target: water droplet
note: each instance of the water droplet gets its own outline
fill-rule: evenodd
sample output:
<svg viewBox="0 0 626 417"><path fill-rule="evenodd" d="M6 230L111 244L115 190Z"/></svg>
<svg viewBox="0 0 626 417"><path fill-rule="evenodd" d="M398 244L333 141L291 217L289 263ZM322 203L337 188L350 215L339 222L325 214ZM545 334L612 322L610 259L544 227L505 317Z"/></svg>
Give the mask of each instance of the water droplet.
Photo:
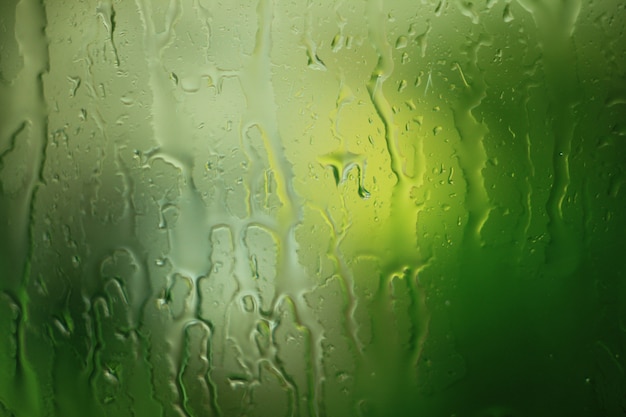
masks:
<svg viewBox="0 0 626 417"><path fill-rule="evenodd" d="M134 100L132 97L125 95L120 98L120 101L126 106L130 106L134 105Z"/></svg>
<svg viewBox="0 0 626 417"><path fill-rule="evenodd" d="M180 86L183 91L187 93L195 93L199 91L202 85L200 77L193 76L189 76L183 78L180 82Z"/></svg>
<svg viewBox="0 0 626 417"><path fill-rule="evenodd" d="M503 19L505 23L508 23L514 20L514 17L511 11L510 4L506 4L503 11Z"/></svg>
<svg viewBox="0 0 626 417"><path fill-rule="evenodd" d="M69 96L71 97L75 97L78 90L81 85L81 78L77 76L76 77L72 77L68 76L67 79L70 82L71 86L69 92Z"/></svg>
<svg viewBox="0 0 626 417"><path fill-rule="evenodd" d="M51 236L49 232L47 231L43 233L43 239L42 237L43 242L46 247L50 247L51 245Z"/></svg>
<svg viewBox="0 0 626 417"><path fill-rule="evenodd" d="M309 49L308 51L307 49L307 63L308 67L314 70L322 71L326 71L327 69L325 63L320 59L318 55L314 53Z"/></svg>
<svg viewBox="0 0 626 417"><path fill-rule="evenodd" d="M359 185L358 189L358 193L361 198L364 199L368 199L372 196L371 195L365 188L360 185Z"/></svg>
<svg viewBox="0 0 626 417"><path fill-rule="evenodd" d="M256 305L254 298L250 295L245 295L242 299L242 306L244 310L245 311L250 313L254 311L255 309L255 303Z"/></svg>
<svg viewBox="0 0 626 417"><path fill-rule="evenodd" d="M402 36L398 37L395 44L395 48L397 49L401 49L406 47L408 43L408 38L405 36Z"/></svg>
<svg viewBox="0 0 626 417"><path fill-rule="evenodd" d="M340 50L343 44L343 38L341 34L337 33L333 38L331 42L331 47L334 53Z"/></svg>

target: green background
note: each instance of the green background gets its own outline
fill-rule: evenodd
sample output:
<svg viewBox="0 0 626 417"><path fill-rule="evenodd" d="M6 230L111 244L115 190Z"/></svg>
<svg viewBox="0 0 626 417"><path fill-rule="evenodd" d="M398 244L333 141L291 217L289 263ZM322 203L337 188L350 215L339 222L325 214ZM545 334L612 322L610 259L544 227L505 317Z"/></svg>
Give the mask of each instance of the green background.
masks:
<svg viewBox="0 0 626 417"><path fill-rule="evenodd" d="M145 0L3 0L0 9L0 414L6 416L531 416L618 416L626 414L626 269L623 258L626 245L626 49L623 45L626 5L614 0L421 1Z"/></svg>

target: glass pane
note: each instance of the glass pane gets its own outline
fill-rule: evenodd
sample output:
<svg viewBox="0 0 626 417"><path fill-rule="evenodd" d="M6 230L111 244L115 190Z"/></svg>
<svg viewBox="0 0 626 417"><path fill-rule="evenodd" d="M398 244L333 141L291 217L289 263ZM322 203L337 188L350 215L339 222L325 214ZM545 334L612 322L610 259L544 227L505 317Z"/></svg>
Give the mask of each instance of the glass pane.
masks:
<svg viewBox="0 0 626 417"><path fill-rule="evenodd" d="M626 49L623 42L626 6L619 1L484 0L250 1L186 0L2 0L0 10L0 416L64 416L511 416L622 415L626 409L626 269L621 258L626 244Z"/></svg>

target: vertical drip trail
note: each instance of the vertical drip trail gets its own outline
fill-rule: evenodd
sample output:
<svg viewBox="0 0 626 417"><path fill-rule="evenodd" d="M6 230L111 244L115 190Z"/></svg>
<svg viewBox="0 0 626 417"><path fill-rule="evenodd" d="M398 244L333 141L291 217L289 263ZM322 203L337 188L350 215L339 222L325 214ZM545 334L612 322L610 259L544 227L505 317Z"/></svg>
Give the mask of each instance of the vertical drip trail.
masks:
<svg viewBox="0 0 626 417"><path fill-rule="evenodd" d="M291 181L293 174L291 166L285 155L276 117L276 106L272 83L270 54L271 50L271 24L273 17L271 0L260 0L257 11L259 15L259 26L256 39L256 44L248 65L239 76L248 104L248 111L242 132L246 131L248 127L256 125L259 129L268 154L270 167L276 172L277 190L284 206L280 218L279 227L286 228L294 226L302 217L298 198L294 190Z"/></svg>
<svg viewBox="0 0 626 417"><path fill-rule="evenodd" d="M546 205L549 220L547 228L551 238L550 244L547 249L547 263L551 266L565 274L572 272L576 268L579 261L578 254L582 248L571 250L578 240L571 236L571 228L567 226L564 218L563 205L571 185L570 164L570 158L572 147L572 141L576 125L576 121L573 110L573 101L571 96L563 100L553 97L554 118L553 125L554 145L552 159L554 177ZM567 82L560 81L561 87L558 91L554 91L554 95L561 95L571 89L573 85ZM559 64L558 68L546 69L552 72L568 72L573 70L566 69ZM571 53L567 45L563 45L562 52ZM564 75L565 80L571 77L572 73ZM555 73L553 77L559 77Z"/></svg>
<svg viewBox="0 0 626 417"><path fill-rule="evenodd" d="M286 156L276 117L277 109L272 82L271 65L271 32L273 17L273 0L260 0L257 7L258 23L255 48L247 66L240 73L239 79L247 101L248 110L242 123L242 135L251 127L256 125L260 131L264 146L267 152L270 167L274 172L277 185L277 192L282 204L277 214L276 232L279 244L278 248L275 295L272 301L272 315L279 315L279 306L282 295L286 295L297 301L295 307L303 325L307 327L313 336L311 340L311 353L314 366L314 381L319 381L322 376L321 349L321 329L313 312L306 309L303 297L304 293L306 274L298 260L298 245L295 234L296 227L302 222L303 215L302 208L303 203L293 188L293 170ZM309 402L317 415L318 400L320 396L320 387L316 384L311 391L313 396Z"/></svg>
<svg viewBox="0 0 626 417"><path fill-rule="evenodd" d="M386 38L385 25L385 19L382 0L370 0L368 5L367 18L370 38L378 54L378 60L367 86L372 102L384 126L385 141L390 160L390 168L396 180L392 191L391 212L388 220L389 224L387 237L389 241L387 246L396 249L387 254L384 262L386 266L385 271L390 270L394 272L405 264L405 250L416 245L409 246L415 239L415 226L408 227L403 223L414 214L409 197L409 182L403 173L401 157L397 144L398 136L398 129L393 119L393 112L390 104L384 94L383 87L384 83L391 75L394 69L391 46Z"/></svg>
<svg viewBox="0 0 626 417"><path fill-rule="evenodd" d="M489 216L491 209L491 205L484 181L483 170L486 166L487 156L483 141L488 129L484 122L476 120L472 111L479 106L486 95L486 85L483 74L478 66L478 52L481 46L489 44L488 40L481 37L468 47L468 66L469 72L473 77L470 85L461 66L457 63L456 68L458 75L464 86L460 98L453 111L455 125L460 137L458 156L459 163L467 182L467 186L465 203L468 214L467 224L464 235L464 241L471 249L475 250L483 246L481 231Z"/></svg>
<svg viewBox="0 0 626 417"><path fill-rule="evenodd" d="M335 266L342 284L346 299L346 307L344 312L346 325L348 333L348 337L351 347L355 349L355 354L359 355L363 353L363 345L357 335L358 331L358 325L355 321L354 317L358 302L354 289L354 276L343 253L340 248L342 242L345 238L350 227L351 223L347 225L337 225L329 211L319 207L314 207L319 213L326 223L331 233L329 246L333 249L327 253L335 261ZM342 210L347 216L348 212L345 206L345 201L342 197Z"/></svg>
<svg viewBox="0 0 626 417"><path fill-rule="evenodd" d="M357 298L355 294L354 276L348 266L344 255L341 250L341 243L346 236L352 224L350 213L346 206L346 199L343 193L340 197L341 203L341 211L345 220L345 224L338 225L332 219L332 215L326 210L316 207L332 232L331 237L332 254L328 254L334 258L340 281L341 280L346 299L345 320L349 341L356 354L362 354L362 345L357 337L358 325L355 321L354 316L357 306ZM345 181L350 170L356 166L358 173L358 193L361 198L369 198L369 194L363 185L365 166L365 157L351 153L344 137L339 130L339 116L343 107L354 100L354 96L342 77L336 102L335 107L329 114L331 125L331 131L334 138L340 142L338 149L331 153L319 158L319 162L323 165L332 168L337 186Z"/></svg>
<svg viewBox="0 0 626 417"><path fill-rule="evenodd" d="M115 63L119 68L120 61L116 44L114 37L116 21L115 22L116 13L111 0L106 0L97 7L97 14L101 19L104 26L108 34L110 44L115 58Z"/></svg>
<svg viewBox="0 0 626 417"><path fill-rule="evenodd" d="M569 275L578 267L582 245L573 233L572 226L568 226L564 218L563 205L571 186L570 157L574 133L577 123L573 108L579 103L578 78L576 56L572 39L582 4L582 0L576 0L566 3L538 3L520 0L520 4L532 15L540 35L544 66L550 100L553 146L552 157L553 179L546 205L548 220L547 229L551 239L546 251L546 261L553 272L563 275Z"/></svg>
<svg viewBox="0 0 626 417"><path fill-rule="evenodd" d="M529 103L531 95L530 90L533 85L527 85L524 91L526 95L523 108L526 128L526 132L524 132L525 160L527 168L527 172L525 176L524 182L526 189L526 194L524 200L525 220L524 218L523 229L520 238L520 249L523 251L526 245L531 224L533 220L533 184L535 180L535 174L536 170L533 162L532 153L533 149L530 132L531 127L530 118ZM520 261L523 254L520 253Z"/></svg>
<svg viewBox="0 0 626 417"><path fill-rule="evenodd" d="M326 71L326 66L317 54L317 46L312 36L312 18L313 16L311 10L313 4L312 0L308 0L306 8L305 17L305 26L303 40L306 47L307 52L308 66L313 69L322 71Z"/></svg>
<svg viewBox="0 0 626 417"><path fill-rule="evenodd" d="M367 85L371 100L384 126L385 143L390 160L390 169L397 182L393 186L390 205L390 210L386 230L387 247L391 250L386 253L383 264L385 272L392 274L403 271L407 267L416 264L418 242L417 241L417 219L420 209L410 197L411 188L423 185L423 178L419 175L411 178L404 173L402 157L398 144L398 127L394 121L392 107L383 92L384 82L390 77L394 69L394 64L392 54L392 48L386 37L385 27L386 17L383 11L383 0L370 0L368 5L367 18L370 39L379 56L377 64ZM424 172L423 166L417 172Z"/></svg>
<svg viewBox="0 0 626 417"><path fill-rule="evenodd" d="M43 388L32 363L28 360L27 328L29 321L29 293L31 266L34 261L35 208L38 188L46 184L43 175L47 143L47 107L44 96L43 75L49 71L49 61L48 40L45 34L47 19L44 2L40 0L21 0L16 7L16 39L24 59L24 66L13 86L20 93L15 95L15 109L19 119L25 119L29 125L31 136L34 140L37 151L33 156L31 176L27 188L25 205L27 209L21 212L27 213L25 222L16 222L24 225L24 233L27 237L24 273L18 295L22 312L18 323L17 388L23 406L30 407L29 415L43 415L44 401Z"/></svg>
<svg viewBox="0 0 626 417"><path fill-rule="evenodd" d="M417 237L417 219L421 208L410 198L411 188L423 185L423 177L410 178L404 171L402 157L398 144L398 127L394 121L392 108L384 93L383 86L394 70L393 52L386 35L386 16L384 12L382 0L369 0L367 8L367 18L369 37L378 55L378 62L367 85L371 100L384 126L385 143L390 160L390 169L396 180L391 193L390 212L386 222L385 247L388 251L382 254L380 282L371 308L377 312L372 321L372 347L368 361L360 371L362 375L361 379L369 379L372 371L376 372L375 385L381 385L376 389L366 386L366 393L374 398L377 407L387 408L392 406L392 401L400 396L407 405L413 400L408 396L394 392L392 387L401 387L402 392L408 393L415 382L414 366L421 355L430 319L422 296L417 292L421 291L413 281L417 282L417 275L428 265L422 265ZM391 282L395 278L406 280L411 292L411 306L409 312L409 317L412 335L408 346L399 346L389 321L395 321L390 301L392 295L390 290ZM424 172L422 167L418 172Z"/></svg>
<svg viewBox="0 0 626 417"><path fill-rule="evenodd" d="M570 167L570 158L573 136L576 123L573 112L571 107L572 103L558 103L553 125L554 145L552 160L554 177L546 205L549 220L548 229L551 239L547 252L547 262L556 269L566 274L573 271L577 266L579 248L575 251L568 250L578 241L572 237L570 228L564 222L563 205L571 184Z"/></svg>
<svg viewBox="0 0 626 417"><path fill-rule="evenodd" d="M191 175L194 157L192 144L184 135L188 131L184 116L177 111L169 76L162 62L162 53L174 40L174 29L182 13L182 6L179 0L170 0L165 20L165 30L161 33L156 32L150 1L142 0L135 0L144 28L144 43L149 72L149 83L153 95L152 114L153 133L158 145L158 150L152 158L161 158L175 166L180 170L183 177L183 187L179 201L179 222L169 236L171 252L170 256L173 267L172 277L181 276L191 279L189 299L183 316L177 319L165 330L169 346L168 354L178 369L178 373L182 372L184 353L184 336L186 326L197 321L198 304L200 299L198 292L198 278L207 274L210 269L210 258L203 252L209 232L208 224L200 219L206 219L207 211L195 186ZM178 404L168 405L183 413L185 390L179 378L171 374L172 380L176 381L176 388L171 388Z"/></svg>
<svg viewBox="0 0 626 417"><path fill-rule="evenodd" d="M370 0L368 4L367 17L369 32L369 36L379 56L377 64L371 76L367 86L371 99L385 127L385 140L390 159L391 170L396 178L397 183L402 183L403 177L402 170L401 157L397 145L397 127L394 123L392 109L384 94L383 87L384 82L390 77L394 69L391 46L386 38L385 25L385 17L383 11L383 4L382 0Z"/></svg>

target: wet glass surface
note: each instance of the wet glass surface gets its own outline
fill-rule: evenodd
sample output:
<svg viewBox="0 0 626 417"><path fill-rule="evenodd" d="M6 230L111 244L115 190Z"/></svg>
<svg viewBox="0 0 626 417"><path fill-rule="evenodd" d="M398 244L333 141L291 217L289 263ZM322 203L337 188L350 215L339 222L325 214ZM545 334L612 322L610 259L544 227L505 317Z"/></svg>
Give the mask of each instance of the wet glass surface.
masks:
<svg viewBox="0 0 626 417"><path fill-rule="evenodd" d="M622 255L626 244L626 90L625 5L618 1L487 0L353 1L84 0L3 0L0 4L0 416L178 416L617 416L626 414L626 269Z"/></svg>

